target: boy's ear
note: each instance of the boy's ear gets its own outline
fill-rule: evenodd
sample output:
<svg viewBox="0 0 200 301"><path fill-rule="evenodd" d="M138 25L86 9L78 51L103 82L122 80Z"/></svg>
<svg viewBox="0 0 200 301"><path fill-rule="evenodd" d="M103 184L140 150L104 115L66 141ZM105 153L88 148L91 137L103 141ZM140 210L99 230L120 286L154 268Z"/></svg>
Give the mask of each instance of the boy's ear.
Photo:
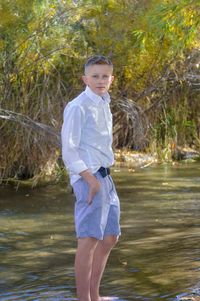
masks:
<svg viewBox="0 0 200 301"><path fill-rule="evenodd" d="M82 78L83 82L87 85L87 76L83 75Z"/></svg>

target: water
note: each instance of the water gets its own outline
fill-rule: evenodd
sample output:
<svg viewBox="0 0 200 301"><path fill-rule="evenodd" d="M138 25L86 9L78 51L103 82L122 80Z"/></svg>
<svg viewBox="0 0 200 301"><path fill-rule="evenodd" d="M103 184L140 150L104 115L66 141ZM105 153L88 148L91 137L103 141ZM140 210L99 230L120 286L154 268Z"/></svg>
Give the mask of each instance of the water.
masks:
<svg viewBox="0 0 200 301"><path fill-rule="evenodd" d="M113 169L113 174L121 201L121 215L122 235L117 246L112 252L104 276L101 289L103 295L118 296L120 300L147 301L176 300L176 296L199 289L200 269L200 186L200 163L178 165L161 165L148 167L135 172L124 169ZM64 184L35 189L21 188L17 191L9 186L0 189L0 301L27 301L31 300L40 301L46 300L53 301L76 300L73 264L76 247L73 219L73 195L66 188Z"/></svg>

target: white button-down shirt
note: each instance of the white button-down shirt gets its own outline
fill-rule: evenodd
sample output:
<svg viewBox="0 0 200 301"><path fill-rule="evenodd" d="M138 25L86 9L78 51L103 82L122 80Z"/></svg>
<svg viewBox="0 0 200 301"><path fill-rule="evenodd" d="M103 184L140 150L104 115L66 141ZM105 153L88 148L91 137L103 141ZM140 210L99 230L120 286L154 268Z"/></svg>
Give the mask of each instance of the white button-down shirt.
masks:
<svg viewBox="0 0 200 301"><path fill-rule="evenodd" d="M72 101L68 103L64 111L64 120L61 133L62 145L62 158L70 176L70 183L73 184L80 178L79 174L83 171L88 169L94 174L101 166L106 167L110 167L114 162L114 157L112 147L112 116L109 105L110 97L108 93L107 93L102 97L96 94L87 86L84 92L83 92L76 98Z"/></svg>

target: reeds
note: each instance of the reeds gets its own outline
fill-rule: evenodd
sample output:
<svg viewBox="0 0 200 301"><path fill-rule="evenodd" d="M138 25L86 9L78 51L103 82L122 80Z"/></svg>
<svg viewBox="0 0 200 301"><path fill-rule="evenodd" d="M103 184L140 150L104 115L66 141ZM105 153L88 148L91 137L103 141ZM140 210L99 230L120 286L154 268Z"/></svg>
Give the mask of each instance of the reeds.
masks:
<svg viewBox="0 0 200 301"><path fill-rule="evenodd" d="M1 143L0 166L0 179L6 179L11 178L24 179L31 178L40 174L49 173L50 165L54 166L58 159L60 146L60 137L59 132L62 119L62 111L65 104L67 94L64 86L59 76L57 77L53 74L44 74L36 75L33 79L33 73L28 73L26 79L18 79L19 83L9 78L4 79L7 83L1 91L0 124L1 134L0 139Z"/></svg>

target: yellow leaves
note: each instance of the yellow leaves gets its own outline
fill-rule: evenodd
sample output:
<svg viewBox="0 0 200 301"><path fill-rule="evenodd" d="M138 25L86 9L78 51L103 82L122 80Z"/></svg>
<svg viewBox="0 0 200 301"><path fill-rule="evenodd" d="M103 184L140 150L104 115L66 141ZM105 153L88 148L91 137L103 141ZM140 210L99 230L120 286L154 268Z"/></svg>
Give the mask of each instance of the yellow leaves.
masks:
<svg viewBox="0 0 200 301"><path fill-rule="evenodd" d="M198 30L199 26L199 19L197 6L198 1L181 0L179 1L154 1L157 3L151 13L152 18L149 18L149 24L153 33L153 39L155 40L157 36L158 42L163 35L164 38L165 50L172 54L177 52L181 53L185 49L191 49L196 43L199 39L197 35Z"/></svg>
<svg viewBox="0 0 200 301"><path fill-rule="evenodd" d="M117 4L116 2L118 1L112 0L108 0L107 3L108 8L111 9L115 9L115 8Z"/></svg>
<svg viewBox="0 0 200 301"><path fill-rule="evenodd" d="M49 8L48 15L51 17L55 16L57 12L57 8L55 4L51 4Z"/></svg>
<svg viewBox="0 0 200 301"><path fill-rule="evenodd" d="M55 4L51 3L53 4L50 4L49 8L52 9L56 10L56 8L57 8Z"/></svg>
<svg viewBox="0 0 200 301"><path fill-rule="evenodd" d="M124 69L124 73L126 81L127 80L129 80L133 78L133 74L132 69L131 70L129 66L125 66Z"/></svg>
<svg viewBox="0 0 200 301"><path fill-rule="evenodd" d="M15 0L14 11L10 1L5 0L1 6L4 10L0 9L1 26L7 30L7 25L10 24L9 37L13 44L9 46L14 48L17 59L16 65L29 73L32 69L48 73L56 67L68 68L62 62L61 56L70 57L68 64L71 70L80 68L77 62L83 61L85 57L96 52L113 56L117 66L123 66L119 72L125 82L124 85L130 90L134 82L134 90L139 91L145 87L148 78L156 76L171 56L180 49L198 44L194 30L197 19L197 13L192 6L184 4L190 3L186 0L175 1L169 0L139 1L136 6L132 0L119 1L111 0L92 0L78 1L50 0L32 1L30 6L28 0ZM5 46L5 42L0 42L0 50Z"/></svg>
<svg viewBox="0 0 200 301"><path fill-rule="evenodd" d="M195 12L189 8L190 9L186 9L183 13L184 18L185 22L186 27L187 26L191 26L194 25L195 19L196 19Z"/></svg>
<svg viewBox="0 0 200 301"><path fill-rule="evenodd" d="M12 75L11 73L9 79L11 83L14 83L17 79L17 75L13 73Z"/></svg>

